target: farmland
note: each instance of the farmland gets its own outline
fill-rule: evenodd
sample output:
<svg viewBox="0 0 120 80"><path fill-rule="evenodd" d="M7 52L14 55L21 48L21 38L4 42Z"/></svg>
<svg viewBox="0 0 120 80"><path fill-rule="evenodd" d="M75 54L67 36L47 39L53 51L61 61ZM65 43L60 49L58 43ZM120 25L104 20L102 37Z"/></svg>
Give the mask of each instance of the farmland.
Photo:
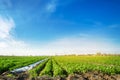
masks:
<svg viewBox="0 0 120 80"><path fill-rule="evenodd" d="M78 72L84 73L88 71L95 71L95 70L109 74L120 74L120 57L118 56L77 56L79 57L73 56L68 56L64 57L55 57L55 59L59 64L60 65L70 74L73 73L80 73Z"/></svg>
<svg viewBox="0 0 120 80"><path fill-rule="evenodd" d="M27 78L31 79L40 80L56 80L56 77L59 80L63 79L66 80L74 80L75 77L75 80L108 80L119 80L120 78L120 56L112 56L114 55L106 56L97 56L99 55L93 56L89 56L85 55L87 56L52 56L47 59L43 62L41 63L37 66L30 70L24 73L27 74ZM44 59L46 57L17 57L17 60L15 57L11 57L7 58L2 56L0 62L1 60L2 65L1 64L0 70L1 68L1 73L6 71L13 70L15 68L16 68L30 64L36 62L36 61ZM4 63L5 64L2 63L4 59L2 59L2 58L6 58L5 61L10 64L5 65L8 66L7 68L1 66L4 65L6 64ZM24 58L25 60L19 62L19 60L23 59ZM7 60L8 59L10 60ZM10 62L7 62L8 61Z"/></svg>
<svg viewBox="0 0 120 80"><path fill-rule="evenodd" d="M46 57L26 57L12 56L1 56L0 59L0 74L6 71L10 71L14 69L18 68L29 65L30 64L34 63L45 58Z"/></svg>

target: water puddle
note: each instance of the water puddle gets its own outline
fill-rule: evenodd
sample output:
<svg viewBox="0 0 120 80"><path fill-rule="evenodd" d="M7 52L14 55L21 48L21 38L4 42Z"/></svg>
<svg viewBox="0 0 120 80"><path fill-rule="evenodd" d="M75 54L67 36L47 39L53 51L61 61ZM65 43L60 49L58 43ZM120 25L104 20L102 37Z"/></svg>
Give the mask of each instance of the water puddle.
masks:
<svg viewBox="0 0 120 80"><path fill-rule="evenodd" d="M12 71L10 72L15 73L19 73L24 72L30 70L41 63L48 59L49 58L45 59L44 59L32 64L30 64L30 65L19 68L15 69Z"/></svg>

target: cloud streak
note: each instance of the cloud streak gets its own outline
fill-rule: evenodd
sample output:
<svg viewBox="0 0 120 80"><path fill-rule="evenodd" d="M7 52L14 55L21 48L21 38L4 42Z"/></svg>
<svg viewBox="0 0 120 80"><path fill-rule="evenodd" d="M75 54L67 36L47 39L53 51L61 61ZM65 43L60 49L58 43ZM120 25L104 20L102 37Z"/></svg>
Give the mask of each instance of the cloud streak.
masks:
<svg viewBox="0 0 120 80"><path fill-rule="evenodd" d="M15 26L14 22L12 18L3 18L1 15L0 17L0 39L3 39L10 38L11 34L10 33L14 27Z"/></svg>
<svg viewBox="0 0 120 80"><path fill-rule="evenodd" d="M117 53L119 51L118 47L117 47L109 40L105 38L96 38L98 37L94 38L96 37L93 38L89 36L84 35L83 34L81 38L81 36L79 37L68 37L60 39L59 39L48 44L43 48L45 48L50 50L54 52L54 53L63 54L61 53L65 54L69 54L74 53L74 54L91 53L101 52L106 53Z"/></svg>
<svg viewBox="0 0 120 80"><path fill-rule="evenodd" d="M46 7L46 11L50 13L52 13L56 10L57 4L57 0L51 0L51 1L47 3Z"/></svg>
<svg viewBox="0 0 120 80"><path fill-rule="evenodd" d="M15 40L15 39L12 34L12 30L14 30L15 26L14 20L10 17L6 17L0 16L0 48L12 48L25 46L24 42L23 41Z"/></svg>
<svg viewBox="0 0 120 80"><path fill-rule="evenodd" d="M108 26L109 28L116 29L120 28L120 24L115 24Z"/></svg>

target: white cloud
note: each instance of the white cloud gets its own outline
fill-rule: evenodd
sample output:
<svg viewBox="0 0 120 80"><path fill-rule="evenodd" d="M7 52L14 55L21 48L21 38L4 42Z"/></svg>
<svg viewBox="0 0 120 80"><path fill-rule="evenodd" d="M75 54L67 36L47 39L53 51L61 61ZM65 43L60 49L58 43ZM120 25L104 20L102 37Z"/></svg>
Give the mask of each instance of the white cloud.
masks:
<svg viewBox="0 0 120 80"><path fill-rule="evenodd" d="M9 18L4 18L0 16L0 39L3 39L11 37L10 36L10 32L14 27L15 25L13 19L11 18L7 19Z"/></svg>
<svg viewBox="0 0 120 80"><path fill-rule="evenodd" d="M9 46L4 42L0 42L0 48L5 48Z"/></svg>
<svg viewBox="0 0 120 80"><path fill-rule="evenodd" d="M110 39L100 38L94 37L94 38L86 36L85 34L84 38L82 34L82 37L71 37L60 39L57 40L50 43L43 47L51 51L52 52L54 53L52 54L70 54L75 53L73 54L78 54L85 53L83 54L88 53L94 53L99 52L108 53L112 53L112 52L114 53L119 51L118 47L115 46L117 45L115 45L110 41L108 40Z"/></svg>
<svg viewBox="0 0 120 80"><path fill-rule="evenodd" d="M118 24L112 24L114 25L110 25L109 28L116 29L120 28L120 25Z"/></svg>
<svg viewBox="0 0 120 80"><path fill-rule="evenodd" d="M51 13L55 11L56 9L57 4L57 0L52 0L49 2L48 3L46 6L46 11Z"/></svg>
<svg viewBox="0 0 120 80"><path fill-rule="evenodd" d="M13 29L15 28L15 24L13 19L10 17L6 17L0 16L0 49L3 48L8 48L6 49L11 48L11 49L17 47L18 47L18 48L26 46L24 45L26 44L22 41L14 39L13 35L11 34Z"/></svg>
<svg viewBox="0 0 120 80"><path fill-rule="evenodd" d="M90 36L90 34L86 34L82 33L78 35L80 36L65 37L65 38L58 39L48 43L49 44L44 44L44 46L40 46L36 48L34 48L30 46L23 41L15 39L14 37L15 36L11 34L13 29L15 28L15 24L14 20L10 17L4 17L0 16L0 55L53 55L58 54L56 55L69 54L73 54L90 53L103 52L107 53L111 52L110 53L118 52L120 50L120 46L113 45L115 44L113 43L112 43L110 39L98 36L98 37L94 35L95 36Z"/></svg>

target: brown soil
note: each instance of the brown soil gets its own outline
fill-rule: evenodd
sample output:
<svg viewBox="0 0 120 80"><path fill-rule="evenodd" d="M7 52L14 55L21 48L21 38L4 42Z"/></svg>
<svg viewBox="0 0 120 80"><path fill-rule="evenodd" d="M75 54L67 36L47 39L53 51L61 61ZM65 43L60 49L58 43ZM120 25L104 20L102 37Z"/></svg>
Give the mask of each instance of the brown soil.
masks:
<svg viewBox="0 0 120 80"><path fill-rule="evenodd" d="M94 72L90 72L79 74L71 74L66 77L64 77L64 78L59 76L55 77L44 76L40 76L35 78L30 79L28 73L27 72L19 73L12 74L12 76L8 76L9 74L9 72L6 72L1 75L0 76L0 80L120 80L120 74L110 75L109 75L95 71Z"/></svg>
<svg viewBox="0 0 120 80"><path fill-rule="evenodd" d="M8 72L6 72L1 75L0 76L0 80L29 80L29 77L28 73L24 72L20 73L13 73L15 74Z"/></svg>

